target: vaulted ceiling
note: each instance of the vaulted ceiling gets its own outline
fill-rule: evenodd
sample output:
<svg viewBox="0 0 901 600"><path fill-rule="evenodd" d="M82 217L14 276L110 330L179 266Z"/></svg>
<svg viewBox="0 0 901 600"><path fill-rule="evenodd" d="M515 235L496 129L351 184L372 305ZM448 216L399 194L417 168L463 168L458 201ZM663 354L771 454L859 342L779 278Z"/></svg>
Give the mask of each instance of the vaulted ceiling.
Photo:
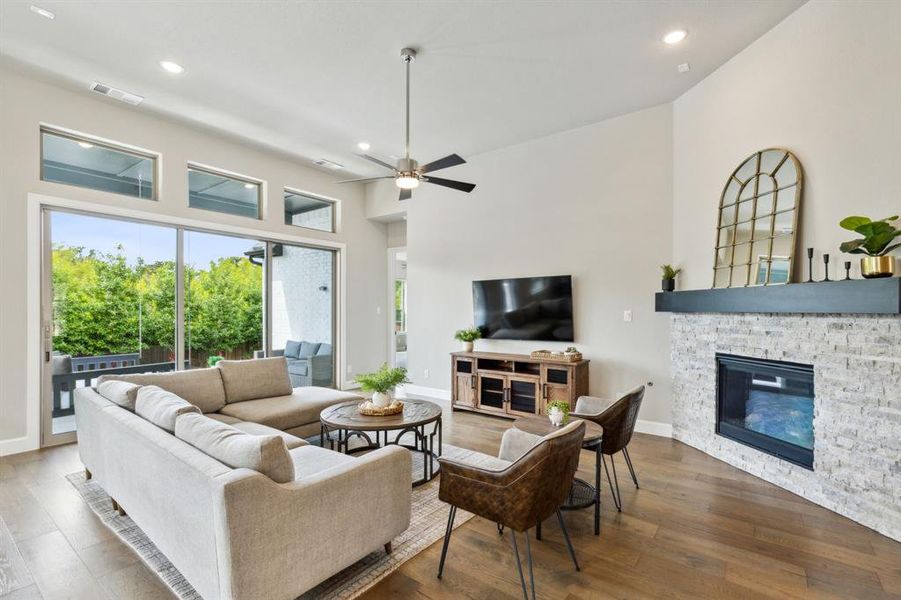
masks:
<svg viewBox="0 0 901 600"><path fill-rule="evenodd" d="M273 2L35 1L56 15L51 21L34 13L27 2L11 1L0 3L0 52L6 59L32 66L88 93L88 85L96 80L146 97L139 110L158 111L255 141L306 160L325 158L344 165L348 174L382 173L354 155L358 141L369 141L372 153L385 159L403 152L403 68L398 52L406 45L420 50L412 74L412 142L415 156L424 162L452 152L468 156L673 100L804 3L800 0L778 0L546 2L474 1ZM690 33L683 43L669 47L660 40L665 33L678 27ZM180 75L167 74L158 63L170 59L187 69ZM680 74L676 65L688 62L692 70Z"/></svg>

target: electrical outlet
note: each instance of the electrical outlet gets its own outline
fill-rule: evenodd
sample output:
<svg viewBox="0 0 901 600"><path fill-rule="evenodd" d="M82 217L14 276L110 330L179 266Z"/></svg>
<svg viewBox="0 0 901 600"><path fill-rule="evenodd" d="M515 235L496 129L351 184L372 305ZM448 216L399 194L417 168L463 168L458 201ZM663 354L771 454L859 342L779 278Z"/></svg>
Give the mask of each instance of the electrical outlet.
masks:
<svg viewBox="0 0 901 600"><path fill-rule="evenodd" d="M632 322L632 311L630 310L625 310L623 313L623 318L624 322Z"/></svg>
<svg viewBox="0 0 901 600"><path fill-rule="evenodd" d="M424 372L424 378L427 379L429 378L430 374L430 369L425 369Z"/></svg>

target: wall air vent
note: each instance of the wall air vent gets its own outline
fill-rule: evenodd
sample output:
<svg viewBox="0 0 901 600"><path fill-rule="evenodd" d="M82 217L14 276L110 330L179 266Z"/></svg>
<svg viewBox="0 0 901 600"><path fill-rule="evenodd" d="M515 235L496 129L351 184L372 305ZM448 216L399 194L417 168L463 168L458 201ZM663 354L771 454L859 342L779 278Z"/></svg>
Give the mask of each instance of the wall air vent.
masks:
<svg viewBox="0 0 901 600"><path fill-rule="evenodd" d="M326 159L319 159L314 161L313 161L315 165L329 169L334 170L339 170L345 167L342 165Z"/></svg>
<svg viewBox="0 0 901 600"><path fill-rule="evenodd" d="M144 99L144 97L97 82L93 82L90 87L91 90L102 95L121 101L134 106L139 105Z"/></svg>

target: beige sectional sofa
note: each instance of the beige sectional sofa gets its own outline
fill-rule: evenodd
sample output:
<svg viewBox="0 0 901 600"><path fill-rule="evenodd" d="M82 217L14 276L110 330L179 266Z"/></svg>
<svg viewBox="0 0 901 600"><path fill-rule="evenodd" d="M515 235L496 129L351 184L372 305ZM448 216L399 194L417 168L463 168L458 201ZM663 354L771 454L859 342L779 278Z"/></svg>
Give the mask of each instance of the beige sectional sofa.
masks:
<svg viewBox="0 0 901 600"><path fill-rule="evenodd" d="M292 599L392 540L410 525L411 470L409 453L397 447L383 448L356 458L307 444L301 437L319 432L318 416L323 407L359 396L325 388L290 388L285 359L263 359L251 361L223 361L215 368L164 374L104 376L91 388L80 388L74 393L80 458L94 479L109 493L205 599Z"/></svg>

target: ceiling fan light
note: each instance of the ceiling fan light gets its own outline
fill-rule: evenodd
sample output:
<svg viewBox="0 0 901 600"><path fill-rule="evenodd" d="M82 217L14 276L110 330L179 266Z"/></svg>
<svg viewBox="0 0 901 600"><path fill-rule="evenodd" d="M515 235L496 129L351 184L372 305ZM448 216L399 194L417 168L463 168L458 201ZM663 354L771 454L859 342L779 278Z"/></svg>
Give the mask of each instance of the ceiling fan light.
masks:
<svg viewBox="0 0 901 600"><path fill-rule="evenodd" d="M419 180L417 177L410 175L401 175L396 178L396 184L398 188L403 189L413 189L417 188L419 184Z"/></svg>

